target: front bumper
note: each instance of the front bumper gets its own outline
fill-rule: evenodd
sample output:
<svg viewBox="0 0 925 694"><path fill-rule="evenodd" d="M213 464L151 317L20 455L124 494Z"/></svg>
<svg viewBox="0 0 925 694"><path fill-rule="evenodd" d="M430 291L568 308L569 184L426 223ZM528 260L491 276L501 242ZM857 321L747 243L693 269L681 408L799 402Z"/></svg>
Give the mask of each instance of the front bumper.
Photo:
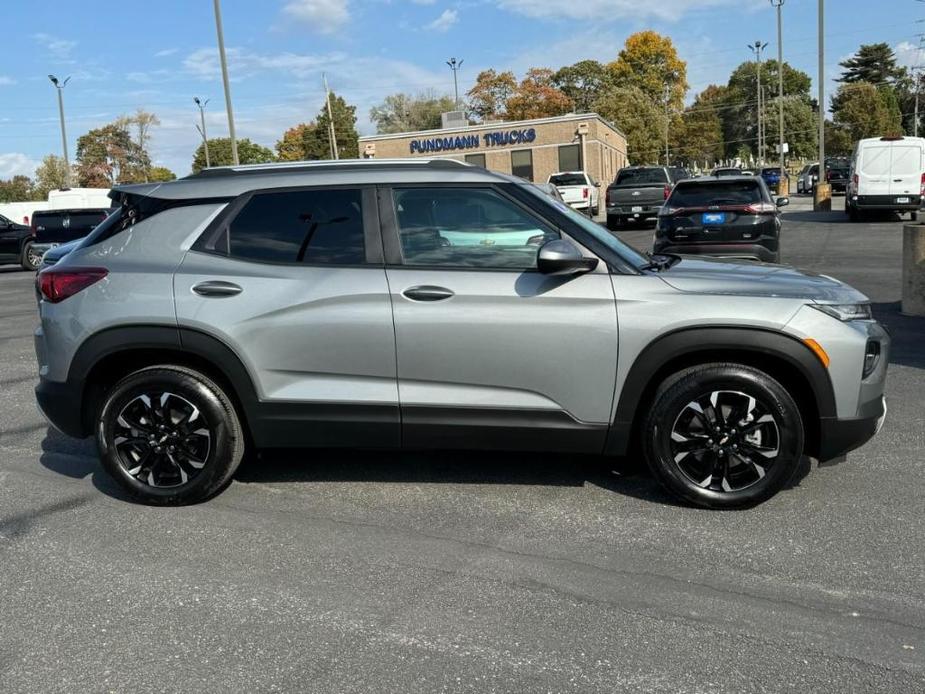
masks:
<svg viewBox="0 0 925 694"><path fill-rule="evenodd" d="M885 396L880 397L862 406L863 417L840 419L834 418L821 418L820 423L820 436L818 456L818 460L822 463L838 458L853 450L857 449L871 439L881 428L885 419L887 410Z"/></svg>

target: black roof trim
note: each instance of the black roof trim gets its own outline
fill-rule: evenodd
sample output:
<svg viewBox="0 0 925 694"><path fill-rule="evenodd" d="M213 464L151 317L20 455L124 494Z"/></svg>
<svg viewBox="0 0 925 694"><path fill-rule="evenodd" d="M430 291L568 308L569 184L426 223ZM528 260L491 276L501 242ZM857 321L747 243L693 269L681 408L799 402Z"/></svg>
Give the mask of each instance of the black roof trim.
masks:
<svg viewBox="0 0 925 694"><path fill-rule="evenodd" d="M456 170L473 165L454 159L438 159L416 160L405 159L373 160L358 160L347 160L282 164L249 165L208 168L179 180L190 180L259 175L280 175L332 171L367 171L405 169L423 169Z"/></svg>

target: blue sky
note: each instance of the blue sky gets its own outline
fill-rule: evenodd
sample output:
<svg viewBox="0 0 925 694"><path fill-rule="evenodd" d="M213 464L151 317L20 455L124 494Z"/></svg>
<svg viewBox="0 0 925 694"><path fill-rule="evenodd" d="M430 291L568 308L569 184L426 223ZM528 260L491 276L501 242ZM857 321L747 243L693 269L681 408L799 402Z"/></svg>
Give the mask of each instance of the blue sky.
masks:
<svg viewBox="0 0 925 694"><path fill-rule="evenodd" d="M765 0L222 0L238 135L271 147L287 127L314 118L322 104L321 74L326 71L331 87L357 107L360 133L371 133L368 109L389 93L428 90L452 93L452 75L444 61L453 56L465 60L460 73L460 93L468 89L478 71L488 67L522 73L531 66L559 67L583 59L613 60L629 33L650 27L671 37L688 66L689 98L712 82L725 83L730 71L751 55L745 45L759 39L769 42L768 54L776 54L774 11ZM31 172L46 153L61 154L56 98L46 75L72 76L65 92L69 142L72 159L78 135L141 107L156 112L163 124L153 130L152 158L182 175L188 173L194 148L199 144L193 95L208 99L209 136L227 135L211 0L104 1L38 0L31 2L3 2L4 46L0 68L0 177ZM827 79L837 76L837 63L863 43L887 41L907 66L917 61L918 32L925 31L925 4L910 0L828 0L826 23ZM816 77L816 0L786 0L784 7L784 59Z"/></svg>

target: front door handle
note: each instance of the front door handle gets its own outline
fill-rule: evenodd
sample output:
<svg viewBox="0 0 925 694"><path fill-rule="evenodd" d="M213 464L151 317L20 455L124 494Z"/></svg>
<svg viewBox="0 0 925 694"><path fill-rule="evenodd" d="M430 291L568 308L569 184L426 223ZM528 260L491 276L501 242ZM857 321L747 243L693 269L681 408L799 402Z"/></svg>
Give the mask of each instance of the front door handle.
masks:
<svg viewBox="0 0 925 694"><path fill-rule="evenodd" d="M240 286L230 282L217 280L199 282L192 287L193 292L205 297L228 297L240 294L244 290Z"/></svg>
<svg viewBox="0 0 925 694"><path fill-rule="evenodd" d="M427 285L421 285L408 288L402 292L403 296L409 299L416 301L431 302L445 300L454 297L454 292L446 288L437 286Z"/></svg>

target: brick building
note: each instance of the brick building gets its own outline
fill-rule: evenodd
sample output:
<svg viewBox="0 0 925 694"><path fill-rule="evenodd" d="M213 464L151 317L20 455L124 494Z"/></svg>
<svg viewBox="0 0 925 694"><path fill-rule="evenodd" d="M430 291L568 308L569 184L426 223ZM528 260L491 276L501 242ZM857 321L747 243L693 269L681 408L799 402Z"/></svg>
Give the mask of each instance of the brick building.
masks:
<svg viewBox="0 0 925 694"><path fill-rule="evenodd" d="M513 174L534 182L544 182L554 172L585 170L597 181L605 185L614 179L616 171L628 164L626 139L622 132L594 112L520 121L494 122L456 128L361 137L359 141L359 156L366 158L444 157L461 160L497 171Z"/></svg>

